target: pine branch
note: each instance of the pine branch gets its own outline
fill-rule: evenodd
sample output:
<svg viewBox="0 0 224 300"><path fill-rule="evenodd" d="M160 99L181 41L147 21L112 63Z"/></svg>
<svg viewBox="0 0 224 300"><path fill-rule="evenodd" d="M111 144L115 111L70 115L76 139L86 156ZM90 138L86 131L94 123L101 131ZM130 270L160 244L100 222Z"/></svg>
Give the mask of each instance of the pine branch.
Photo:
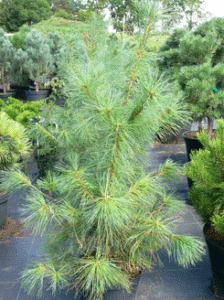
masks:
<svg viewBox="0 0 224 300"><path fill-rule="evenodd" d="M136 82L141 61L143 56L146 52L145 47L147 39L148 34L153 23L155 16L154 14L151 14L145 29L142 39L140 43L139 49L137 55L136 61L133 66L132 69L129 81L127 92L125 99L123 104L125 104L129 101L132 91L133 87Z"/></svg>
<svg viewBox="0 0 224 300"><path fill-rule="evenodd" d="M156 93L154 92L150 92L148 96L149 97L145 99L141 105L136 106L136 107L133 111L130 117L129 118L128 122L134 122L135 119L143 112L144 108L148 101L152 100L155 95L156 97Z"/></svg>
<svg viewBox="0 0 224 300"><path fill-rule="evenodd" d="M75 62L72 51L73 47L72 49L72 42L71 40L69 44L70 52L70 60L72 68L75 74L76 72L77 74L76 65L75 67Z"/></svg>
<svg viewBox="0 0 224 300"><path fill-rule="evenodd" d="M122 129L121 124L118 123L116 129L115 137L114 140L114 144L113 146L114 150L112 152L111 163L109 169L109 186L112 181L114 173L115 173L115 165L117 156L119 151L120 151L120 147L121 135Z"/></svg>
<svg viewBox="0 0 224 300"><path fill-rule="evenodd" d="M53 140L56 140L56 137L53 135L42 126L42 125L39 124L37 125L42 132Z"/></svg>
<svg viewBox="0 0 224 300"><path fill-rule="evenodd" d="M82 179L81 175L78 170L77 171L73 171L73 172L78 183L85 195L93 201L94 201L94 197L92 193L91 193L87 187L87 185L86 185L84 180Z"/></svg>

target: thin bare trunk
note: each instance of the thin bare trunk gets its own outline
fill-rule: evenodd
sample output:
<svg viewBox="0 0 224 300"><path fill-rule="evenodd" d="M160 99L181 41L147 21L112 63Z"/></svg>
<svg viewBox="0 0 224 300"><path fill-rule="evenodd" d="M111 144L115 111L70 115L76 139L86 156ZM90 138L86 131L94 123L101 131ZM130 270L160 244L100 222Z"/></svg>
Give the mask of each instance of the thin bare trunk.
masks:
<svg viewBox="0 0 224 300"><path fill-rule="evenodd" d="M210 140L212 136L213 124L213 120L209 118L208 119L208 135Z"/></svg>
<svg viewBox="0 0 224 300"><path fill-rule="evenodd" d="M6 94L7 92L7 87L5 81L5 77L4 70L5 72L4 64L1 70L1 81L3 88L3 93Z"/></svg>
<svg viewBox="0 0 224 300"><path fill-rule="evenodd" d="M35 91L37 91L38 93L40 86L40 82L38 81L36 81Z"/></svg>
<svg viewBox="0 0 224 300"><path fill-rule="evenodd" d="M198 131L200 132L204 129L202 123L203 120L201 119L197 122L199 122L198 127Z"/></svg>
<svg viewBox="0 0 224 300"><path fill-rule="evenodd" d="M6 87L7 91L10 91L10 84L9 80L6 84Z"/></svg>

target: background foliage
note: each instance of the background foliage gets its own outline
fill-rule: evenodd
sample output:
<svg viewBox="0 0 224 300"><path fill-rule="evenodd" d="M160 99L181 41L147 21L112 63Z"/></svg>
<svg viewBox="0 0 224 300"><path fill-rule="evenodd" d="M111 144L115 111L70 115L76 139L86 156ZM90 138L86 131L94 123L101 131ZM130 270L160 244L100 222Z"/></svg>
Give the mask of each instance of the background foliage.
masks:
<svg viewBox="0 0 224 300"><path fill-rule="evenodd" d="M19 30L19 27L26 23L30 25L38 22L45 19L48 19L52 14L48 0L28 0L30 1L22 0L14 0L10 1L2 0L0 3L0 26L4 28L8 32L15 32Z"/></svg>

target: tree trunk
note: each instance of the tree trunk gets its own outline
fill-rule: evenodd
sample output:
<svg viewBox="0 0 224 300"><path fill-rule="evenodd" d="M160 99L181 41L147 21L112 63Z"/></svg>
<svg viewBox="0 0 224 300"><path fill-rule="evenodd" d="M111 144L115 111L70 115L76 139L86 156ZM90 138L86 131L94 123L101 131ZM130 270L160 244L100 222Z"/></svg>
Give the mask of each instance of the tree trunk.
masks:
<svg viewBox="0 0 224 300"><path fill-rule="evenodd" d="M40 86L40 82L38 81L36 81L35 91L37 91L38 93Z"/></svg>
<svg viewBox="0 0 224 300"><path fill-rule="evenodd" d="M203 130L202 120L203 121L201 118L198 122L199 122L198 129L199 132Z"/></svg>
<svg viewBox="0 0 224 300"><path fill-rule="evenodd" d="M208 119L208 135L210 140L211 138L213 127L213 120L209 118Z"/></svg>
<svg viewBox="0 0 224 300"><path fill-rule="evenodd" d="M9 91L10 91L10 84L9 80L6 84L6 90Z"/></svg>
<svg viewBox="0 0 224 300"><path fill-rule="evenodd" d="M4 69L5 69L4 66L4 64L1 70L1 81L3 88L3 93L6 94L7 92L7 86L5 82Z"/></svg>

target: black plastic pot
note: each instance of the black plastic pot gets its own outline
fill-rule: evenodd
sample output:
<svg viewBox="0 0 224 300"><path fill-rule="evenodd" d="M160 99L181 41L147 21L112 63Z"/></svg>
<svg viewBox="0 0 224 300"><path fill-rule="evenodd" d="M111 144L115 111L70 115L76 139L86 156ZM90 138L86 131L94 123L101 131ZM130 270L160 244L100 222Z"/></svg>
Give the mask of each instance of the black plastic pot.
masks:
<svg viewBox="0 0 224 300"><path fill-rule="evenodd" d="M5 224L7 219L8 203L9 194L8 192L4 192L0 194L0 230Z"/></svg>
<svg viewBox="0 0 224 300"><path fill-rule="evenodd" d="M223 240L223 244L219 244L213 241L212 241L207 237L206 232L210 227L210 225L209 224L205 224L203 229L203 233L208 247L210 261L211 265L212 277L212 285L211 287L214 293L222 299L224 299L224 242Z"/></svg>
<svg viewBox="0 0 224 300"><path fill-rule="evenodd" d="M36 160L39 172L38 178L41 178L46 176L47 171L49 171L53 169L55 165L58 160L58 158L52 155L41 155L39 156L35 155L35 160Z"/></svg>
<svg viewBox="0 0 224 300"><path fill-rule="evenodd" d="M18 99L22 100L26 100L25 90L26 91L30 90L29 89L29 86L27 85L22 86L18 86L14 85L16 86L11 87L16 90L15 98Z"/></svg>
<svg viewBox="0 0 224 300"><path fill-rule="evenodd" d="M183 135L184 141L185 141L187 156L189 162L190 160L190 155L191 151L196 150L202 149L203 147L203 146L198 139L192 137L188 137L186 134L190 133L189 132L185 132ZM193 184L193 181L189 178L187 178L188 182L188 187L191 188Z"/></svg>
<svg viewBox="0 0 224 300"><path fill-rule="evenodd" d="M34 101L46 98L50 95L51 91L51 89L47 89L48 88L44 89L40 89L39 91L31 90L33 89L27 90L25 90L26 101Z"/></svg>
<svg viewBox="0 0 224 300"><path fill-rule="evenodd" d="M6 93L0 93L0 98L4 101L6 102L7 101L9 97L15 97L16 95L16 90L11 90L13 91L10 91Z"/></svg>

